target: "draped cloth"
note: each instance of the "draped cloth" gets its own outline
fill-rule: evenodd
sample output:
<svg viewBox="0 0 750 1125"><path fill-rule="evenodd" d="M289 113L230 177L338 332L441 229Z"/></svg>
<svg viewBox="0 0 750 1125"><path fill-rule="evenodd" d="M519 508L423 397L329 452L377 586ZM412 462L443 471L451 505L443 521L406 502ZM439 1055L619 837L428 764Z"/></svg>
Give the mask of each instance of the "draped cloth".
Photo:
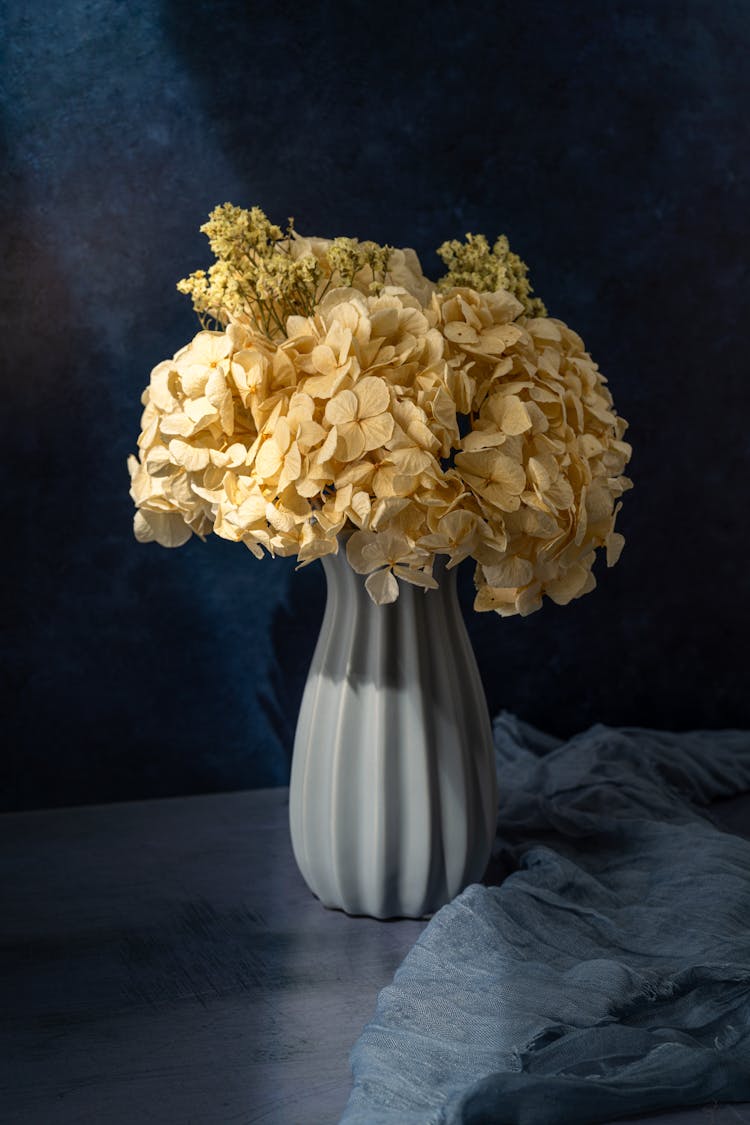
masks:
<svg viewBox="0 0 750 1125"><path fill-rule="evenodd" d="M500 799L496 842L487 885L472 885L435 915L378 1000L375 1014L350 1054L355 1083L341 1125L583 1125L650 1110L716 1101L750 1100L750 842L718 827L706 805L750 789L750 734L737 731L674 733L597 726L565 743L543 734L504 713L494 723Z"/></svg>

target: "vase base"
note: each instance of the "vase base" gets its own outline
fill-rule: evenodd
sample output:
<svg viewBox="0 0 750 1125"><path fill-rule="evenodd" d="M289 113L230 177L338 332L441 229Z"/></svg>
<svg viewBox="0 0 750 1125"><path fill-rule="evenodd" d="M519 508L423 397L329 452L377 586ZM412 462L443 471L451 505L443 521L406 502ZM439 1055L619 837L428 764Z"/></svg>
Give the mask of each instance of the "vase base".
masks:
<svg viewBox="0 0 750 1125"><path fill-rule="evenodd" d="M376 913L365 910L350 910L343 906L338 904L326 902L313 893L314 898L327 910L342 913L352 918L366 918L386 922L392 922L405 920L420 921L429 921L440 907L432 911L421 913Z"/></svg>

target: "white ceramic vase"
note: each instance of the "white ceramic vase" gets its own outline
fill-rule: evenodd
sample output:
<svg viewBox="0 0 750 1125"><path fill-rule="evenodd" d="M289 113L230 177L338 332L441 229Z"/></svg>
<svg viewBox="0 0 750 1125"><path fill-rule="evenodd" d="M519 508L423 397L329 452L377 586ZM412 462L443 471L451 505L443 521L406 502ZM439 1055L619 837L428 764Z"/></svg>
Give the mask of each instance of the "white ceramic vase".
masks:
<svg viewBox="0 0 750 1125"><path fill-rule="evenodd" d="M393 605L375 606L364 588L364 578L352 571L343 549L323 560L328 592L325 614L303 696L295 738L290 787L290 829L295 858L307 884L324 905L378 918L419 917L432 913L484 873L495 832L497 797L493 744L485 696L457 598L455 569L447 572L439 559L435 572L440 588L426 592L400 581L400 598Z"/></svg>

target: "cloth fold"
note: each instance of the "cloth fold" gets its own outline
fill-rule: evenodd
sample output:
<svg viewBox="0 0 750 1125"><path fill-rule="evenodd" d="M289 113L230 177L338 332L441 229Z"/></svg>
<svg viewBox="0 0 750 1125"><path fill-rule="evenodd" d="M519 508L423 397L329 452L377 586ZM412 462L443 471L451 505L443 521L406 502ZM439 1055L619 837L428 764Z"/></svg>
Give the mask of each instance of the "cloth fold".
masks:
<svg viewBox="0 0 750 1125"><path fill-rule="evenodd" d="M750 1100L750 841L718 828L705 805L750 790L750 734L737 731L673 733L597 726L567 742L549 737L503 712L494 725L500 798L497 837L487 881L501 885L472 885L435 915L378 1000L376 1013L351 1051L354 1086L341 1125L586 1125L628 1114L711 1101Z"/></svg>

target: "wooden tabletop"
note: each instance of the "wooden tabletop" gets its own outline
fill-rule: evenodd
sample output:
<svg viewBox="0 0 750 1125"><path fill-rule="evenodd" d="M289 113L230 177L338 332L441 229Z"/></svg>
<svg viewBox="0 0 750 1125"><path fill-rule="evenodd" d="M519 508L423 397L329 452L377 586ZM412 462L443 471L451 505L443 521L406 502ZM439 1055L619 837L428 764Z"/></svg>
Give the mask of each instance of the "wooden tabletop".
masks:
<svg viewBox="0 0 750 1125"><path fill-rule="evenodd" d="M0 1119L9 1125L251 1125L336 1125L350 1088L349 1051L374 1009L376 997L426 924L419 921L380 922L326 910L309 893L295 867L288 835L288 790L278 789L5 815L0 818ZM671 1125L725 1125L750 1122L750 1108L724 1106L641 1119Z"/></svg>

